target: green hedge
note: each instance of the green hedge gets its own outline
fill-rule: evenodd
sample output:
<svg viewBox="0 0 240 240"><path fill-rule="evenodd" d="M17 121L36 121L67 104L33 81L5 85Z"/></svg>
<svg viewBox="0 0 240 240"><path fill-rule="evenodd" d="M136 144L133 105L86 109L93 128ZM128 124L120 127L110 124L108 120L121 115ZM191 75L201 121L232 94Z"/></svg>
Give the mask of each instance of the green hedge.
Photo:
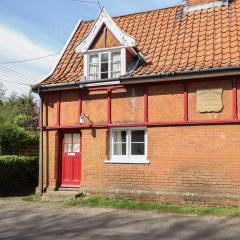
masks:
<svg viewBox="0 0 240 240"><path fill-rule="evenodd" d="M0 156L0 194L9 193L20 192L26 190L32 189L32 190L37 186L38 178L38 157L27 156L5 155Z"/></svg>

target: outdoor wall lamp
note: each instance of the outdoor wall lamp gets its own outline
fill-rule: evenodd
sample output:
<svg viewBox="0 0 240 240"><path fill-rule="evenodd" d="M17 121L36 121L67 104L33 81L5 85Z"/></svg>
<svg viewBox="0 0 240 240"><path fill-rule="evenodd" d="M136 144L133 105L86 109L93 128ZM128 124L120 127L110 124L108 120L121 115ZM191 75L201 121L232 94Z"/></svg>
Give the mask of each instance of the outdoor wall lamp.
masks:
<svg viewBox="0 0 240 240"><path fill-rule="evenodd" d="M84 124L85 122L85 118L89 119L89 115L87 115L83 113L81 113L80 118L80 124Z"/></svg>

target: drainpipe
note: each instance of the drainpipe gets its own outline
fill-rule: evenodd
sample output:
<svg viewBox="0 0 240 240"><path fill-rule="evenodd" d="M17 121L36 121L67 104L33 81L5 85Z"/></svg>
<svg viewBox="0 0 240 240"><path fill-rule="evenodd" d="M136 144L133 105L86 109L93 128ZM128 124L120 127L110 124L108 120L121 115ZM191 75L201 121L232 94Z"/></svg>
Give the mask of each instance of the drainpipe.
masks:
<svg viewBox="0 0 240 240"><path fill-rule="evenodd" d="M38 88L38 92L40 99L40 114L39 119L40 137L39 155L39 179L40 195L44 194L43 193L44 188L43 185L43 100L41 94L40 88Z"/></svg>

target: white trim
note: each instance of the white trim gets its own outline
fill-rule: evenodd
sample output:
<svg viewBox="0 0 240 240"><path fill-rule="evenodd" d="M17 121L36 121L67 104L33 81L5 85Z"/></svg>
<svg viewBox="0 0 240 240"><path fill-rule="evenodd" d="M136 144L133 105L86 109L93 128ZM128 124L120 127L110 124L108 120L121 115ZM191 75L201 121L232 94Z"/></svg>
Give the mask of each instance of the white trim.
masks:
<svg viewBox="0 0 240 240"><path fill-rule="evenodd" d="M110 130L109 139L109 152L110 160L106 160L105 163L124 163L129 164L127 163L135 164L139 164L137 163L144 164L148 164L151 162L147 160L147 155L148 149L147 144L148 146L147 133L147 128L145 127L128 127L126 128L113 128ZM113 156L113 132L119 130L128 132L126 134L126 155L120 156ZM131 155L131 132L135 130L143 130L144 132L144 155Z"/></svg>
<svg viewBox="0 0 240 240"><path fill-rule="evenodd" d="M121 51L121 75L125 75L126 73L126 48L122 48Z"/></svg>
<svg viewBox="0 0 240 240"><path fill-rule="evenodd" d="M91 29L86 37L79 43L75 49L76 53L84 53L88 51L92 43L101 29L104 24L106 25L106 26L112 33L117 39L120 43L122 45L125 47L133 47L137 44L136 43L135 39L126 33L121 30L113 20L106 10L107 9L103 8L94 23Z"/></svg>
<svg viewBox="0 0 240 240"><path fill-rule="evenodd" d="M104 82L98 83L94 83L84 84L85 87L91 87L102 86L115 85L119 85L120 83L120 81L118 80L116 81Z"/></svg>
<svg viewBox="0 0 240 240"><path fill-rule="evenodd" d="M60 54L58 59L54 65L52 67L50 71L44 78L40 80L37 84L39 84L43 81L50 77L54 72L61 59L65 52L68 46L76 32L80 25L82 21L83 20L79 19L70 36L64 46Z"/></svg>
<svg viewBox="0 0 240 240"><path fill-rule="evenodd" d="M89 70L88 68L89 68L88 64L89 60L89 55L88 54L84 54L83 58L84 62L84 75L85 79L87 79Z"/></svg>
<svg viewBox="0 0 240 240"><path fill-rule="evenodd" d="M120 159L118 160L105 160L104 163L109 164L150 164L150 161L148 160L142 160L144 161L139 160L135 160L131 159L125 160Z"/></svg>

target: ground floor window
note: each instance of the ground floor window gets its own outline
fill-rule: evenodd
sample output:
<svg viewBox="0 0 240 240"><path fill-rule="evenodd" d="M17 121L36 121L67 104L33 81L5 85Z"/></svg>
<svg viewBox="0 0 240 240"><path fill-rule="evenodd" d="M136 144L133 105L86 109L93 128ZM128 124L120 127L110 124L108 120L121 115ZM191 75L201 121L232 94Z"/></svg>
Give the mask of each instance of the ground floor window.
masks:
<svg viewBox="0 0 240 240"><path fill-rule="evenodd" d="M109 162L124 163L148 163L147 158L147 130L144 128L121 128L119 129L111 129L109 142L110 140L110 158Z"/></svg>

